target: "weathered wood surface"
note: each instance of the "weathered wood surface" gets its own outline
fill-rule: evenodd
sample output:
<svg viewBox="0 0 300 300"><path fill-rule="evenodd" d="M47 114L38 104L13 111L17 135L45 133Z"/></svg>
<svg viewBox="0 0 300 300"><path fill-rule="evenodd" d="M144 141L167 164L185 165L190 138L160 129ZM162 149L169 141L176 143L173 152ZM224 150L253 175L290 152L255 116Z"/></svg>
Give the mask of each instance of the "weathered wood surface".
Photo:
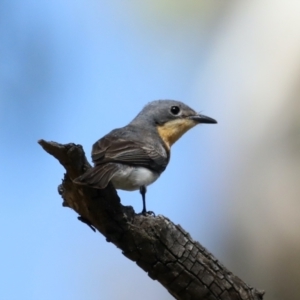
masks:
<svg viewBox="0 0 300 300"><path fill-rule="evenodd" d="M53 142L47 142L40 139L39 144L50 154L60 161L66 170L63 182L59 185L58 190L63 199L63 205L71 208L79 214L81 220L104 235L108 241L116 245L126 257L135 262L152 278L160 282L176 299L221 300L262 300L265 293L249 286L229 271L210 253L190 236L180 225L176 225L164 216L139 215L135 213L132 207L122 205L116 191L112 185L102 190L87 187L74 184L72 180L84 173L86 169L91 167L88 162L81 146L70 143L64 145Z"/></svg>

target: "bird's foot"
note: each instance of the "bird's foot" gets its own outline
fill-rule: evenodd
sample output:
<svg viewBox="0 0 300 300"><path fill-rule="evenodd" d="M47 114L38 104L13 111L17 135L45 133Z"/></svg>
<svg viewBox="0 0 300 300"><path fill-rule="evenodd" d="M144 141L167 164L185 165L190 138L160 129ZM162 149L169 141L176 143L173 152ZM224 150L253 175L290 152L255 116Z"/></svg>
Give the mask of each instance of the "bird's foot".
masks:
<svg viewBox="0 0 300 300"><path fill-rule="evenodd" d="M155 217L156 216L154 212L152 211L148 211L144 210L140 213L138 213L138 215L151 216Z"/></svg>

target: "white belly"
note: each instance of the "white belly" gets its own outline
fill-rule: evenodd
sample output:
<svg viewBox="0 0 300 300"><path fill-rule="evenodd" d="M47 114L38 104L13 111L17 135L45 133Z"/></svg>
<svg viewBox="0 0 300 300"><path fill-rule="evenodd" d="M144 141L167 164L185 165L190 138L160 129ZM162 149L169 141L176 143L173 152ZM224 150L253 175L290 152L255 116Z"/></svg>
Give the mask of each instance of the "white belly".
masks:
<svg viewBox="0 0 300 300"><path fill-rule="evenodd" d="M137 190L142 186L147 186L153 183L159 176L159 174L148 169L143 167L139 167L123 166L114 176L111 181L116 189L120 189L130 191Z"/></svg>

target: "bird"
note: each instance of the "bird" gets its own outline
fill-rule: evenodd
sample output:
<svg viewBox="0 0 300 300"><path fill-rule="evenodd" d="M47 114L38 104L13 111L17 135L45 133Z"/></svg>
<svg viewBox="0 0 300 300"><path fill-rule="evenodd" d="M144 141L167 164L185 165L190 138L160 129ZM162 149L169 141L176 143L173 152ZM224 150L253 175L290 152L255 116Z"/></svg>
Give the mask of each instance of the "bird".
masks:
<svg viewBox="0 0 300 300"><path fill-rule="evenodd" d="M114 129L94 143L92 147L92 159L94 166L86 171L85 173L74 180L74 183L87 186L98 189L105 189L110 181L114 187L118 189L129 191L139 190L141 194L143 203L142 215L155 214L151 211L147 212L146 205L146 196L147 186L155 182L166 168L170 160L171 147L182 135L195 126L202 123L213 124L218 122L214 119L206 116L197 112L181 101L173 100L155 100L147 104L129 124L121 128Z"/></svg>

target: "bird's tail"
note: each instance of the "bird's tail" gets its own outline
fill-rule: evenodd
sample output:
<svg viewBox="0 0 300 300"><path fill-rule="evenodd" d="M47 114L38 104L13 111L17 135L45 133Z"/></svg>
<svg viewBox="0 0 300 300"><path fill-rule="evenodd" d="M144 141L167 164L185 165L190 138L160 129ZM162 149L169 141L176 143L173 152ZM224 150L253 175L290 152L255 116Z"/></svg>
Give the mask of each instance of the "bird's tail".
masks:
<svg viewBox="0 0 300 300"><path fill-rule="evenodd" d="M107 186L109 182L117 171L118 171L118 165L111 163L107 163L109 164L99 165L91 168L87 170L84 174L73 180L74 183L81 185L86 185L94 188L103 189Z"/></svg>

